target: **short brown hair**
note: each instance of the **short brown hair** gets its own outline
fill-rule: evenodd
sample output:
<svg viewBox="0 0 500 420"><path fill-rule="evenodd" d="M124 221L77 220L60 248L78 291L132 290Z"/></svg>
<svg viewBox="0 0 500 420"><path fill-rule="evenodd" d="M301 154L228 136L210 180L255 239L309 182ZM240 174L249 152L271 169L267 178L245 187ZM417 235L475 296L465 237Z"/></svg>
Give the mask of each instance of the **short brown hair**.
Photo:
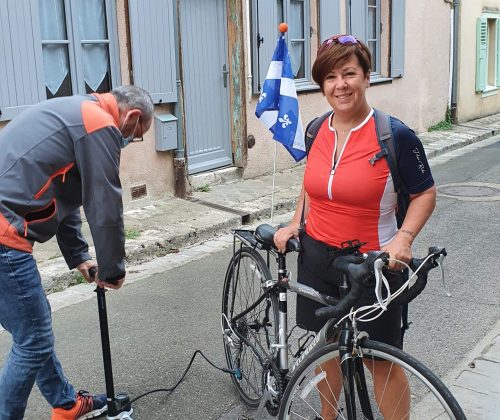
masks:
<svg viewBox="0 0 500 420"><path fill-rule="evenodd" d="M365 76L369 76L371 69L371 54L367 46L359 40L355 43L344 44L340 43L335 40L338 36L330 38L323 43L318 50L318 54L312 68L312 72L313 80L318 83L322 92L325 77L336 67L343 64L349 60L353 55L357 57L358 61L364 72ZM322 46L330 40L331 40L328 45Z"/></svg>

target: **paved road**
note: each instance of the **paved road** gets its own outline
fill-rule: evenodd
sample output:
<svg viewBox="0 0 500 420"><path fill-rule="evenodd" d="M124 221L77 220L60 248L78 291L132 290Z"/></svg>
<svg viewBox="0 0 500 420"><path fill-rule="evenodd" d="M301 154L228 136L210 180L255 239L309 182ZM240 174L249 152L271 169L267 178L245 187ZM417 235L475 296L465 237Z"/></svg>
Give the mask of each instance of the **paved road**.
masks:
<svg viewBox="0 0 500 420"><path fill-rule="evenodd" d="M118 292L107 293L116 388L127 390L133 397L153 388L171 386L182 373L194 351L199 348L217 364L224 364L220 331L220 298L224 274L231 249L222 249L225 243L216 241L192 252L193 261L169 270L174 257L166 257L130 273L130 280L139 280ZM406 349L443 377L466 365L468 352L481 340L499 318L500 290L498 283L499 262L496 254L500 225L497 220L500 201L469 201L442 196L439 200L435 215L421 235L416 248L423 254L426 244L443 244L448 248L447 279L453 291L453 298L446 297L438 282L431 282L423 297L417 300L411 309L412 328L407 336ZM242 408L227 376L214 370L202 360L198 360L182 385L173 395L157 394L146 397L135 404L136 420L175 419L236 419ZM104 389L96 304L95 300L89 300L61 309L53 314L59 355L68 376L78 388L93 390ZM500 178L500 142L434 167L433 171L438 185L454 182L473 182L496 183ZM49 418L49 410L38 393L34 391L26 418L30 420ZM489 193L469 184L469 188L446 189L448 193L476 195ZM6 354L9 344L9 336L3 331L0 335L0 354Z"/></svg>

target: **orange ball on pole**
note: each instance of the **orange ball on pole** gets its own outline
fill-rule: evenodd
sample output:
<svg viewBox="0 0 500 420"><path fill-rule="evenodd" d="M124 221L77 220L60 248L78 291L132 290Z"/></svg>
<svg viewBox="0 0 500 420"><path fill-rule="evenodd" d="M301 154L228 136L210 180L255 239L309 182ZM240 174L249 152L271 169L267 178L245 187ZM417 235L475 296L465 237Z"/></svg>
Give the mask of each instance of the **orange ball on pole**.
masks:
<svg viewBox="0 0 500 420"><path fill-rule="evenodd" d="M286 33L288 31L288 27L287 23L283 22L279 24L279 31L282 33Z"/></svg>

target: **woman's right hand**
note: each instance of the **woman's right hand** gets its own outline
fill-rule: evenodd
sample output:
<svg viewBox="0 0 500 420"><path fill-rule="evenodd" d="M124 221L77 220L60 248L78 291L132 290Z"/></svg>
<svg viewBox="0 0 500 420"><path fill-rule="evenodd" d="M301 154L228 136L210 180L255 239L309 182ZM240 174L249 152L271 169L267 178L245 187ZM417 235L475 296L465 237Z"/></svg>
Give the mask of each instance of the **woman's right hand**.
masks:
<svg viewBox="0 0 500 420"><path fill-rule="evenodd" d="M300 223L292 223L285 227L278 229L274 235L274 242L278 250L282 253L286 251L286 244L289 239L293 237L297 238L299 235L299 229Z"/></svg>

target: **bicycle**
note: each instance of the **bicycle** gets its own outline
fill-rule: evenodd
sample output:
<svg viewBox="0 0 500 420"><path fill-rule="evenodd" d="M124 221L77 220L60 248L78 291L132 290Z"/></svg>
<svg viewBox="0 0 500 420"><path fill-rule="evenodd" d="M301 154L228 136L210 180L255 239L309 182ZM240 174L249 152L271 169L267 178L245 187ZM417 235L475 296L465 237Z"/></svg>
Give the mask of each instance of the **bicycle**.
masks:
<svg viewBox="0 0 500 420"><path fill-rule="evenodd" d="M344 391L337 400L332 390L333 403L324 396L336 411L338 419L384 419L379 409L385 398L384 393L375 395L373 384L372 372L375 361L387 361L391 369L395 364L404 370L411 392L403 389L404 398L410 397L411 410L406 418L424 419L437 417L461 420L466 418L458 403L439 378L421 363L398 348L370 340L366 333L357 331L356 325L357 317L366 319L375 312L384 310L388 304L403 304L414 299L426 287L428 271L440 265L446 254L445 248L430 248L428 256L422 259L413 259L411 266L415 273L398 291L383 298L382 289L388 286L382 270L389 256L381 251L360 255L360 241L349 241L333 264L341 273L340 300L320 293L312 288L289 280L289 273L286 268L286 253L301 250L299 241L293 238L288 241L286 252L281 254L275 247L273 239L276 229L268 225L260 225L255 231L240 229L233 231L233 255L226 272L222 303L222 327L226 357L229 368L238 372L232 379L241 398L246 405L257 410L257 416L266 408L269 413L282 419L321 419L321 397L317 385L322 381L329 383L322 366L329 361L340 360ZM289 368L289 336L287 321L287 294L288 290L327 305L317 311L317 315L328 319L324 327L312 338L306 334L299 341L294 364ZM375 275L375 284L378 303L352 312L352 307L359 297L368 280ZM273 279L269 268L271 256L277 259L278 277ZM265 261L260 251L267 252Z"/></svg>

